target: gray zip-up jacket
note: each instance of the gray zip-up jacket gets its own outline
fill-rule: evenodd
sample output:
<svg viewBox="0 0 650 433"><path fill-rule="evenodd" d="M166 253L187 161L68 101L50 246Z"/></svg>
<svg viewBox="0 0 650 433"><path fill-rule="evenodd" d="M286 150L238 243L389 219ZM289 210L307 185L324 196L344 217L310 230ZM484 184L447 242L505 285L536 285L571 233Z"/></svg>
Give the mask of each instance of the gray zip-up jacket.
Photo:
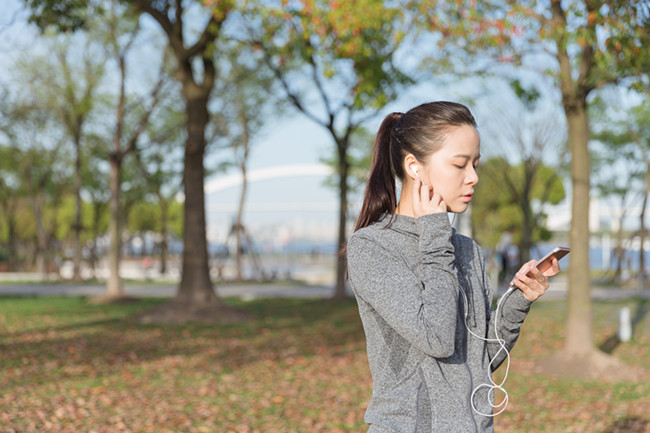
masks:
<svg viewBox="0 0 650 433"><path fill-rule="evenodd" d="M474 334L495 339L494 318L491 301L493 294L486 272L484 258L480 248L472 239L455 233L445 212L415 218L399 215L386 215L379 221L354 233L349 240L347 250L349 279L357 300L367 340L367 351L373 382L373 395L364 419L370 426L369 432L420 433L493 432L493 418L476 414L470 402L470 397L477 386L489 383L490 360L494 370L505 360L505 353L497 342L487 342L467 333L467 325ZM498 336L503 339L509 351L514 344L531 304L518 289L504 299L499 311ZM474 404L479 413L492 414L486 388L481 388L474 397Z"/></svg>

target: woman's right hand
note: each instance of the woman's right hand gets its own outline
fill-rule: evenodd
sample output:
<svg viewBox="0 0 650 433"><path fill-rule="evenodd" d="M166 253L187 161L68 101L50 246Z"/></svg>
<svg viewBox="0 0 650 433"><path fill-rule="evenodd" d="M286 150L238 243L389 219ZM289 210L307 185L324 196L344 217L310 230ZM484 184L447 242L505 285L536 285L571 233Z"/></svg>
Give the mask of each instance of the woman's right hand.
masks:
<svg viewBox="0 0 650 433"><path fill-rule="evenodd" d="M422 181L418 174L416 175L412 191L413 191L412 204L413 202L413 213L415 218L429 214L447 212L447 206L441 195L435 192L432 186L425 185Z"/></svg>

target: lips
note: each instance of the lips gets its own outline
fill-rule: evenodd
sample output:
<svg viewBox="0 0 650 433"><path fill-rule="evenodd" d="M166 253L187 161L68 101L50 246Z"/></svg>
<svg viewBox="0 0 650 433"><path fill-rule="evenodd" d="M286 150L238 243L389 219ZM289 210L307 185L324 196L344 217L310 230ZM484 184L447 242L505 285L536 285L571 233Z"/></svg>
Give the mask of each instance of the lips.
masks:
<svg viewBox="0 0 650 433"><path fill-rule="evenodd" d="M470 202L472 200L473 192L471 193L466 194L461 197L463 201Z"/></svg>

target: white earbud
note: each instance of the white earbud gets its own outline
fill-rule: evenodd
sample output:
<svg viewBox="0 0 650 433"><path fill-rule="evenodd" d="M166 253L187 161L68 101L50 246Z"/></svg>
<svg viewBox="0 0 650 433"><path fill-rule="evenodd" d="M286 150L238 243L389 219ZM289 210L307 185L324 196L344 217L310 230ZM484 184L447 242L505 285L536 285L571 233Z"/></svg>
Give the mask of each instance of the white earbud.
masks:
<svg viewBox="0 0 650 433"><path fill-rule="evenodd" d="M414 174L418 175L418 169L419 169L417 165L416 164L412 164L414 165L411 165L411 168Z"/></svg>

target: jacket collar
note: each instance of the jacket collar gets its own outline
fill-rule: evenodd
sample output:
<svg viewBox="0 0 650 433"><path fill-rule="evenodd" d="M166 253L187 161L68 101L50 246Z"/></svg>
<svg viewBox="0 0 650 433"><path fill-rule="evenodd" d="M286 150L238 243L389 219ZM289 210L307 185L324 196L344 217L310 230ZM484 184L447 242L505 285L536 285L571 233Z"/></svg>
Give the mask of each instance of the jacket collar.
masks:
<svg viewBox="0 0 650 433"><path fill-rule="evenodd" d="M400 232L404 232L418 236L419 234L419 230L417 226L417 220L416 218L404 215L385 212L377 222L377 224L381 224L382 227L389 228ZM456 229L452 226L452 236L456 234Z"/></svg>

